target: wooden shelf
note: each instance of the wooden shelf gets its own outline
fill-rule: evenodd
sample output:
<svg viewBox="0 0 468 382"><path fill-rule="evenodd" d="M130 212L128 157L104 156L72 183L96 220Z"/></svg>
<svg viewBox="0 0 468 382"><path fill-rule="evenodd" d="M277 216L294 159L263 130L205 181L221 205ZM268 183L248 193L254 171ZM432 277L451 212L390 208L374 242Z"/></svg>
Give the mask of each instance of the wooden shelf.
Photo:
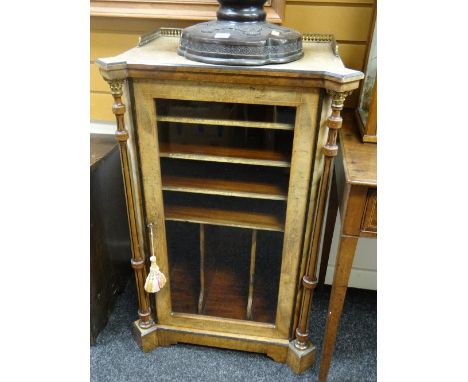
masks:
<svg viewBox="0 0 468 382"><path fill-rule="evenodd" d="M262 183L250 181L228 180L194 177L167 176L162 175L162 190L167 191L184 192L206 194L251 198L275 200L287 200L287 187L276 184L268 183Z"/></svg>
<svg viewBox="0 0 468 382"><path fill-rule="evenodd" d="M294 130L294 125L289 123L269 122L248 121L225 119L203 118L195 118L179 116L158 116L157 119L158 122L173 122L177 123L200 124L205 125L228 126L240 127L255 128L272 129L283 130Z"/></svg>
<svg viewBox="0 0 468 382"><path fill-rule="evenodd" d="M233 227L255 229L271 231L284 231L284 224L278 216L271 214L255 212L235 211L197 207L191 207L171 205L165 205L165 220L174 221L198 223L224 226Z"/></svg>
<svg viewBox="0 0 468 382"><path fill-rule="evenodd" d="M290 167L290 163L287 153L264 149L243 148L219 146L197 145L166 143L160 142L160 157L217 162L245 164L279 167Z"/></svg>

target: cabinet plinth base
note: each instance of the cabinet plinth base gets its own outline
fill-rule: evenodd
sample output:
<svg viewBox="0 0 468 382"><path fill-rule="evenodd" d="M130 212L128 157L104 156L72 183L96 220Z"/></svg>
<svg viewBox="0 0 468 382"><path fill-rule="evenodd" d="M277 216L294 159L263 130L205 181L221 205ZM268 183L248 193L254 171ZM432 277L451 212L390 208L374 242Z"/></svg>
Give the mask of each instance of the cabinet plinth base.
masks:
<svg viewBox="0 0 468 382"><path fill-rule="evenodd" d="M287 358L287 364L295 374L301 374L313 364L315 360L316 354L316 348L311 343L308 348L304 350L300 350L295 347L294 340L289 343Z"/></svg>
<svg viewBox="0 0 468 382"><path fill-rule="evenodd" d="M157 347L170 345L178 343L184 343L259 353L265 354L276 362L283 363L287 363L294 373L299 374L311 366L315 359L315 347L313 346L304 351L297 350L292 343L284 339L275 339L264 337L216 332L212 331L177 327L173 326L156 324L148 329L139 328L138 321L133 322L133 333L135 340L143 352L149 352Z"/></svg>

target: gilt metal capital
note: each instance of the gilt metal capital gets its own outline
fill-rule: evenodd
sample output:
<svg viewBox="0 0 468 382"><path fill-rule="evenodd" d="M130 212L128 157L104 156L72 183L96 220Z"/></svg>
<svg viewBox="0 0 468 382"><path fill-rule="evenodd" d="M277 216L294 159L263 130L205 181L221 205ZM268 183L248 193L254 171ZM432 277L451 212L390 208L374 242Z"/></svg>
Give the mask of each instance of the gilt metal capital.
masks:
<svg viewBox="0 0 468 382"><path fill-rule="evenodd" d="M112 79L110 80L106 80L108 83L110 87L111 93L114 96L121 96L123 91L123 87L124 81L123 79Z"/></svg>
<svg viewBox="0 0 468 382"><path fill-rule="evenodd" d="M342 109L343 107L344 102L347 96L348 96L353 92L351 91L343 91L341 92L327 89L327 93L331 95L332 99L332 108Z"/></svg>

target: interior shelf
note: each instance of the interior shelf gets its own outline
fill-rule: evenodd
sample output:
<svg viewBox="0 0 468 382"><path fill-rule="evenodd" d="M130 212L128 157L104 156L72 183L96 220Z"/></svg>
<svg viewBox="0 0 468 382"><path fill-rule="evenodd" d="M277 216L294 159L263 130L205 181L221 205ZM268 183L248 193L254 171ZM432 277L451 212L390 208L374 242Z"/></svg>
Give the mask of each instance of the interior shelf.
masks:
<svg viewBox="0 0 468 382"><path fill-rule="evenodd" d="M166 122L181 123L196 124L205 125L226 126L241 127L254 128L259 128L281 130L294 130L294 123L268 122L249 121L237 120L226 119L204 118L198 118L179 116L163 116L159 115L156 120L159 122Z"/></svg>
<svg viewBox="0 0 468 382"><path fill-rule="evenodd" d="M290 168L258 166L251 165L247 166L240 164L194 161L188 161L180 159L160 158L162 178L162 187L164 191L172 191L182 193L191 193L211 195L219 195L244 198L265 199L279 201L285 201L287 198Z"/></svg>
<svg viewBox="0 0 468 382"><path fill-rule="evenodd" d="M271 231L284 231L284 225L283 220L278 215L261 212L255 212L237 211L199 207L193 207L165 204L165 219L169 221L175 221L208 224L223 226L255 229Z"/></svg>
<svg viewBox="0 0 468 382"><path fill-rule="evenodd" d="M273 183L265 183L253 181L228 180L197 177L186 177L162 175L162 187L164 191L186 192L195 193L253 198L275 200L287 200L287 188L282 185Z"/></svg>
<svg viewBox="0 0 468 382"><path fill-rule="evenodd" d="M234 126L273 129L293 130L295 121L295 107L254 104L196 101L168 99L156 99L157 120L161 122L170 122L196 124Z"/></svg>
<svg viewBox="0 0 468 382"><path fill-rule="evenodd" d="M250 148L205 145L201 144L196 145L190 144L184 144L159 142L160 156L170 158L207 161L214 162L234 163L278 167L290 167L290 155L282 151L270 149Z"/></svg>

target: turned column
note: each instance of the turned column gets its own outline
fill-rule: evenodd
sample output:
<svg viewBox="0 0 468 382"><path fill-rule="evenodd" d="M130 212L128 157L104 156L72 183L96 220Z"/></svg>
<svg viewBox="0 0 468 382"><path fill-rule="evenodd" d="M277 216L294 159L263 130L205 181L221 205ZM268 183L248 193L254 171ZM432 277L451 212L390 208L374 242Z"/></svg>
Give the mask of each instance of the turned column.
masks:
<svg viewBox="0 0 468 382"><path fill-rule="evenodd" d="M122 97L124 81L123 79L106 80L108 81L114 100L112 110L116 117L117 126L116 137L119 143L122 170L128 216L128 224L129 224L132 253L131 265L134 270L135 275L139 309L138 310L139 320L138 325L142 328L147 328L153 325L149 301L149 297L144 288L147 273L144 254L139 245L137 225L137 220L134 202L134 195L130 174L130 159L127 146L128 136L128 132L125 128L124 120L125 106L122 101Z"/></svg>
<svg viewBox="0 0 468 382"><path fill-rule="evenodd" d="M323 146L322 151L324 155L324 167L318 193L318 198L315 209L313 227L312 239L310 244L305 272L302 281L303 290L299 317L294 345L298 350L304 350L309 347L308 332L308 326L310 313L310 309L314 290L317 285L316 270L320 240L322 234L323 220L325 212L328 192L332 173L334 157L337 155L338 149L336 142L338 130L341 128L342 122L341 112L345 98L352 92L341 92L326 90L332 96L332 114L327 118L328 135L326 144Z"/></svg>

